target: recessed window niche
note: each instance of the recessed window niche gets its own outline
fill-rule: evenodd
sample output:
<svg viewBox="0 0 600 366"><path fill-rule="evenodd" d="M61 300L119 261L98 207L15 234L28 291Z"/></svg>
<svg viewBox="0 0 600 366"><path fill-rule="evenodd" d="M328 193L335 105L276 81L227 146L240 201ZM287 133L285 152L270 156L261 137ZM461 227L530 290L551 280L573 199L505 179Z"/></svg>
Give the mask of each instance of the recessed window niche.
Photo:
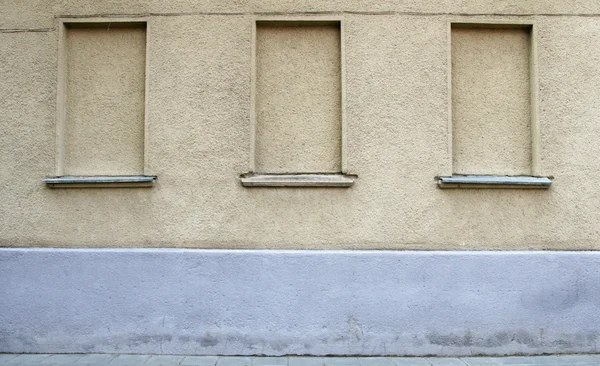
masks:
<svg viewBox="0 0 600 366"><path fill-rule="evenodd" d="M146 186L152 183L155 177L144 176L146 80L146 22L121 20L113 21L97 21L60 21L60 29L57 140L57 176L46 180L50 187L139 186Z"/></svg>
<svg viewBox="0 0 600 366"><path fill-rule="evenodd" d="M253 89L253 134L251 172L241 177L244 186L312 186L347 187L353 183L355 176L343 175L344 169L343 56L341 22L316 20L269 20L255 22Z"/></svg>
<svg viewBox="0 0 600 366"><path fill-rule="evenodd" d="M538 159L539 132L536 109L537 85L535 75L535 49L533 24L499 24L453 23L450 27L450 44L451 136L452 152L451 157L452 177L441 177L439 186L448 188L465 187L528 187L547 188L551 182L547 177L540 177Z"/></svg>

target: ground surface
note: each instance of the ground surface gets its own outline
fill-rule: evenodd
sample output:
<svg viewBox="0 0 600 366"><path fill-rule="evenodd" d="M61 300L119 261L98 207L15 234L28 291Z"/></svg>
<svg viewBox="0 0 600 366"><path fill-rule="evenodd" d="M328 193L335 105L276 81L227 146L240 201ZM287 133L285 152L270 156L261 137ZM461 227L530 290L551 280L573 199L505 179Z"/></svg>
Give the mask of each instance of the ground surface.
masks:
<svg viewBox="0 0 600 366"><path fill-rule="evenodd" d="M568 355L513 357L472 357L440 358L430 357L426 358L416 357L228 357L206 356L172 356L138 355L94 354L0 354L0 365L101 365L122 366L126 365L201 366L482 366L515 365L528 366L534 365L557 366L568 366L600 365L600 355Z"/></svg>

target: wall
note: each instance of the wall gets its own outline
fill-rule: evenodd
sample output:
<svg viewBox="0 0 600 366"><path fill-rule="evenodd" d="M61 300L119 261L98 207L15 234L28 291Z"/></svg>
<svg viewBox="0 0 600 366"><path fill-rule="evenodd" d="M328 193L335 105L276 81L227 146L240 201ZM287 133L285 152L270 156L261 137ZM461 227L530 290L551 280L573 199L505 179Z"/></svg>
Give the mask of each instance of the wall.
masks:
<svg viewBox="0 0 600 366"><path fill-rule="evenodd" d="M379 309L353 303L369 319L332 306L311 326L338 323L331 337L345 333L342 322L361 323L377 336L367 343L340 340L337 347L304 348L303 330L287 319L275 324L291 333L289 346L240 349L242 341L231 347L213 348L183 341L160 353L239 354L243 353L466 354L471 344L454 340L472 333L483 340L475 353L594 352L600 322L592 316L597 299L568 292L575 282L585 294L594 293L600 276L594 251L599 249L600 198L594 178L600 167L600 147L595 138L600 132L600 72L600 3L585 1L371 1L186 1L4 1L0 14L0 110L0 238L2 271L0 314L10 314L0 331L0 352L151 352L141 344L122 346L135 335L125 328L115 339L99 327L108 320L118 324L125 316L150 325L136 335L154 348L153 336L183 337L208 331L210 319L223 319L221 302L195 309L201 318L189 334L181 331L185 312L170 325L170 334L156 332L162 313L151 314L150 300L169 295L166 285L137 302L107 302L110 313L89 320L88 331L79 334L72 323L41 322L40 328L29 327L25 315L48 313L41 302L27 308L21 300L64 294L64 299L51 304L65 320L79 310L59 310L64 304L81 302L87 312L94 298L72 292L86 284L69 285L83 269L102 274L91 286L106 286L118 292L100 291L98 297L121 295L136 283L127 267L131 260L143 261L147 248L174 248L156 253L159 272L148 272L139 279L148 286L158 275L171 271L164 283L186 282L176 269L186 261L201 266L193 257L210 255L213 249L267 249L268 258L257 288L267 291L288 250L319 249L298 266L333 265L330 275L349 265L356 277L331 280L336 292L359 280L354 293L344 292L339 304L377 284L379 260L362 262L377 250L397 281L374 295L375 304L385 304L389 293L394 303L403 297L429 299L403 308L414 322L393 321L396 330L407 326L402 347L381 348L396 336ZM359 176L351 188L249 188L241 186L239 176L251 170L254 144L253 31L257 19L278 20L340 20L340 100L342 171ZM146 71L143 157L145 174L158 176L153 188L48 189L42 179L57 175L57 126L60 119L60 20L101 21L122 18L146 21ZM450 22L533 23L535 78L533 103L539 130L537 174L555 177L550 189L438 189L435 176L453 174L451 29ZM487 259L474 263L473 281L489 281L479 272L494 264L489 290L476 303L482 308L471 325L463 323L474 284L466 280L453 292L432 296L465 266L462 260L428 264L423 278L404 288L402 265L412 256L408 250L435 257L438 250L469 260L476 253ZM317 277L300 269L290 277L291 287L307 289L300 296L327 296L324 283L311 287ZM533 339L528 345L484 343L497 335L520 334ZM200 285L178 288L174 294L184 301L184 293L212 293L209 274ZM415 326L424 314L454 314L429 326ZM495 313L500 314L490 331L472 331ZM249 308L238 320L256 316L264 330L269 320ZM49 269L55 254L75 267ZM245 324L221 338L252 335ZM563 255L572 258L548 269L548 259ZM232 254L229 271L249 264ZM123 264L113 275L103 272L111 261ZM528 305L536 309L529 324L521 315ZM507 141L528 151L519 133ZM506 174L523 173L528 162L522 156L516 169ZM232 285L222 299L235 299L240 288ZM95 251L81 248L105 248L107 256L95 261ZM520 253L514 268L502 253ZM585 271L582 282L560 276ZM244 278L243 271L222 279L234 283ZM310 302L306 309L318 312L322 303ZM301 302L288 293L275 299ZM546 286L539 297L531 283ZM91 342L105 342L107 346L86 348ZM318 262L330 254L340 261ZM268 305L265 314L276 310L278 302ZM504 273L514 279L507 285L502 282ZM553 334L548 342L534 334ZM125 257L112 257L112 247ZM259 257L262 251L242 251ZM313 327L309 335L318 337L319 331ZM64 334L82 335L77 341ZM140 150L140 136L132 138ZM346 263L345 254L357 260ZM182 259L168 259L173 252ZM52 282L42 281L47 272ZM543 308L549 298L556 302ZM223 268L209 267L216 274ZM547 316L563 323L548 322Z"/></svg>
<svg viewBox="0 0 600 366"><path fill-rule="evenodd" d="M599 253L537 252L309 251L200 250L178 249L9 249L0 249L0 325L0 352L116 353L266 355L453 355L597 352L600 291Z"/></svg>
<svg viewBox="0 0 600 366"><path fill-rule="evenodd" d="M589 176L600 167L594 138L600 109L596 102L600 78L597 74L599 10L586 1L567 6L550 1L502 3L484 2L415 2L399 5L394 2L254 2L245 6L232 2L197 3L184 1L168 3L60 2L54 4L9 2L0 22L2 74L8 76L2 91L2 190L0 240L1 246L122 247L396 249L598 249L596 222L600 219L595 183ZM250 189L240 186L238 176L249 171L251 134L250 117L252 23L259 15L340 15L344 22L347 147L347 171L360 177L351 189ZM159 176L154 189L50 190L42 183L43 177L56 175L55 133L57 62L57 17L103 15L147 16L148 76L146 173ZM549 191L497 190L437 190L433 177L450 173L448 131L449 106L448 21L452 19L473 20L534 21L537 29L541 174L556 177Z"/></svg>

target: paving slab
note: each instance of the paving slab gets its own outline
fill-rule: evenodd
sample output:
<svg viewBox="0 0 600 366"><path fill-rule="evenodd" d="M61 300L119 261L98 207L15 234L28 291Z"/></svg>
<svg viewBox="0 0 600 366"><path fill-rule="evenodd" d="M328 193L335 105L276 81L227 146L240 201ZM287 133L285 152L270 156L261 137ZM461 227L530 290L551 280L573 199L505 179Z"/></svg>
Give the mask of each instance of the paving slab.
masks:
<svg viewBox="0 0 600 366"><path fill-rule="evenodd" d="M114 366L119 366L142 365L152 356L148 355L120 355L110 361L109 365Z"/></svg>
<svg viewBox="0 0 600 366"><path fill-rule="evenodd" d="M256 357L252 358L252 365L255 366L288 366L288 357Z"/></svg>
<svg viewBox="0 0 600 366"><path fill-rule="evenodd" d="M392 359L396 366L431 366L430 362L425 359L426 358L408 357L402 357L400 358L392 358Z"/></svg>
<svg viewBox="0 0 600 366"><path fill-rule="evenodd" d="M0 364L2 364L8 361L9 360L16 358L19 355L15 354L0 354Z"/></svg>
<svg viewBox="0 0 600 366"><path fill-rule="evenodd" d="M288 357L288 366L324 366L324 359L321 357Z"/></svg>
<svg viewBox="0 0 600 366"><path fill-rule="evenodd" d="M224 356L226 357L219 357L219 359L216 366L251 366L252 362L252 358L250 357L249 357Z"/></svg>
<svg viewBox="0 0 600 366"><path fill-rule="evenodd" d="M255 357L229 356L225 357L211 356L128 355L103 354L0 354L0 366L22 366L43 365L66 366L78 365L103 366L131 366L136 365L157 366L510 366L600 366L600 355L559 355L537 356L483 357L336 357Z"/></svg>
<svg viewBox="0 0 600 366"><path fill-rule="evenodd" d="M21 364L32 363L34 364L39 363L45 359L50 357L53 355L51 354L19 354L18 356L12 359L7 360L3 365L17 365Z"/></svg>
<svg viewBox="0 0 600 366"><path fill-rule="evenodd" d="M480 357L464 357L460 359L467 365L470 366L499 366L503 365L499 363L500 358Z"/></svg>
<svg viewBox="0 0 600 366"><path fill-rule="evenodd" d="M430 366L466 366L467 364L458 358L438 357L440 358L437 357L433 358L429 358L425 359L432 365Z"/></svg>
<svg viewBox="0 0 600 366"><path fill-rule="evenodd" d="M185 357L183 356L158 355L157 355L150 357L144 364L144 366L148 365L149 366L178 366L182 362Z"/></svg>
<svg viewBox="0 0 600 366"><path fill-rule="evenodd" d="M99 365L103 364L106 365L112 361L112 360L118 356L117 354L87 354L75 362L75 365Z"/></svg>
<svg viewBox="0 0 600 366"><path fill-rule="evenodd" d="M460 359L470 366L502 366L506 365L515 366L573 366L596 365L600 366L600 355L594 355L588 358L587 355L575 356L564 356L551 355L547 356L519 356L497 357L464 357Z"/></svg>
<svg viewBox="0 0 600 366"><path fill-rule="evenodd" d="M325 357L323 358L325 366L361 366L357 357Z"/></svg>
<svg viewBox="0 0 600 366"><path fill-rule="evenodd" d="M599 364L600 366L600 354L596 354L592 355L560 355L556 357L563 362L571 362L571 364L576 365L579 363L591 362L595 362Z"/></svg>
<svg viewBox="0 0 600 366"><path fill-rule="evenodd" d="M40 363L41 365L54 364L59 364L57 365L66 364L64 365L74 364L85 356L84 354L56 354L44 359Z"/></svg>
<svg viewBox="0 0 600 366"><path fill-rule="evenodd" d="M214 366L216 365L219 358L218 356L186 356L180 364L180 366Z"/></svg>
<svg viewBox="0 0 600 366"><path fill-rule="evenodd" d="M358 358L360 365L361 366L396 366L392 359L391 358L383 357L360 357Z"/></svg>
<svg viewBox="0 0 600 366"><path fill-rule="evenodd" d="M501 357L497 358L501 363L501 365L547 365L548 361L545 356L539 356L535 357L531 356L510 356L508 357Z"/></svg>

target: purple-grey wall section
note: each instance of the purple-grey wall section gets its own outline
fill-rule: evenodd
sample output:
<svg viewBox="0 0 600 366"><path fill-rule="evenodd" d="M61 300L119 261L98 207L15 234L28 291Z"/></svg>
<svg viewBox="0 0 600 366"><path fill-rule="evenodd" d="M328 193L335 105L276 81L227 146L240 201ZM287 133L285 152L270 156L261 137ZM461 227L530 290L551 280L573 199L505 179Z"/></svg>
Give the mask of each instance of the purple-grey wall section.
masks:
<svg viewBox="0 0 600 366"><path fill-rule="evenodd" d="M69 352L235 355L280 355L291 354L326 355L443 355L596 352L600 341L600 252L485 252L212 250L144 249L12 249L0 249L0 352Z"/></svg>

